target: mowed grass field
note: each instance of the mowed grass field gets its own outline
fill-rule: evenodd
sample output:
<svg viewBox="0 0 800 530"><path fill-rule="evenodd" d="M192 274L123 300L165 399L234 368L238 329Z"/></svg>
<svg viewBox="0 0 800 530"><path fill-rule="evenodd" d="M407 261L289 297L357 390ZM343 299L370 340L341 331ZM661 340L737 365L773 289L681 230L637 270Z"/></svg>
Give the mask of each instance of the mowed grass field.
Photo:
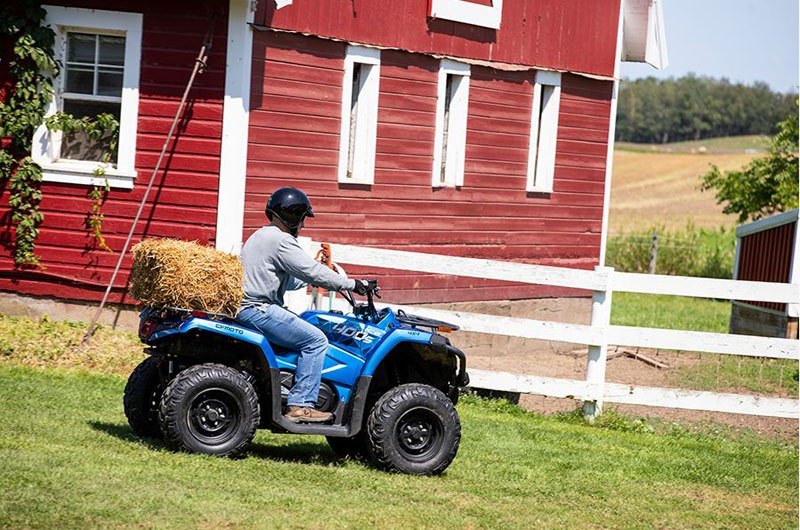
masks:
<svg viewBox="0 0 800 530"><path fill-rule="evenodd" d="M277 435L261 430L247 454L237 460L169 452L159 440L135 438L123 417L121 402L124 379L119 376L5 365L0 366L0 402L4 403L0 431L0 526L7 528L85 529L90 528L740 528L797 528L797 444L746 436L730 437L718 432L692 432L669 426L661 430L610 412L599 426L586 425L577 413L549 418L527 413L505 402L466 397L457 407L463 423L462 445L454 464L441 477L414 477L383 473L358 462L336 459L322 437Z"/></svg>
<svg viewBox="0 0 800 530"><path fill-rule="evenodd" d="M89 346L76 349L86 324L0 316L0 528L208 528L796 528L798 511L798 441L773 439L748 431L641 420L619 414L609 407L596 425L587 425L578 413L544 416L528 413L505 402L466 396L457 404L463 427L461 448L453 464L442 477L412 477L382 473L360 462L336 459L323 437L279 435L260 430L248 452L236 460L170 452L158 439L139 439L132 434L122 411L122 394L128 372L144 357L135 335L101 327ZM702 326L715 326L715 311L710 308ZM624 323L634 317L624 311L613 318Z"/></svg>
<svg viewBox="0 0 800 530"><path fill-rule="evenodd" d="M699 176L709 170L712 164L717 165L722 171L739 169L756 157L762 156L766 145L766 137L746 136L669 144L664 146L620 143L616 145L614 156L609 219L609 233L614 234L647 229L654 226L663 226L668 229L683 229L689 221L699 228L732 227L736 225L736 217L722 214L722 207L716 203L713 191L701 192Z"/></svg>

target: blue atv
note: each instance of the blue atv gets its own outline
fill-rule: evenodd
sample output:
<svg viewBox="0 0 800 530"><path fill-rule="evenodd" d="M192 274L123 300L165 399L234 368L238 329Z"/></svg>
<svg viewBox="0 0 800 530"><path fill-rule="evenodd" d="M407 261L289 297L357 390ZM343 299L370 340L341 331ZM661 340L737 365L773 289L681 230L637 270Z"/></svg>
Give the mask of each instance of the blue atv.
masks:
<svg viewBox="0 0 800 530"><path fill-rule="evenodd" d="M438 332L457 329L451 324L374 307L374 298L380 292L376 281L370 281L365 303L357 303L348 292L345 296L353 307L352 315L336 311L306 311L300 317L322 330L331 343L324 363L317 409L335 414L331 424L292 423L282 416L293 380L298 353L270 344L260 332L240 324L229 316L172 308L148 308L141 312L139 334L149 356L133 370L124 392L124 410L130 425L136 435L161 437L173 449L223 456L242 452L252 440L258 427L281 433L325 435L333 451L341 456L365 459L381 469L420 475L440 474L450 465L458 450L461 428L455 405L461 388L468 384L465 355Z"/></svg>

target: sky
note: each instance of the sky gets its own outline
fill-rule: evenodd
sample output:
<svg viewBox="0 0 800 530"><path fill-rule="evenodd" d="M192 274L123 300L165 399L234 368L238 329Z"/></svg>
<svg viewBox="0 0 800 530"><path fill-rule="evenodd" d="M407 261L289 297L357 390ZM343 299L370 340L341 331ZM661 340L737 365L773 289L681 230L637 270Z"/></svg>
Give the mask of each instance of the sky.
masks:
<svg viewBox="0 0 800 530"><path fill-rule="evenodd" d="M749 84L758 81L766 82L772 90L782 92L798 92L798 18L798 0L662 0L669 64L665 70L659 71L646 64L622 62L621 77L634 78L653 76L659 78L680 77L692 72L698 75L717 78L726 77L733 82Z"/></svg>

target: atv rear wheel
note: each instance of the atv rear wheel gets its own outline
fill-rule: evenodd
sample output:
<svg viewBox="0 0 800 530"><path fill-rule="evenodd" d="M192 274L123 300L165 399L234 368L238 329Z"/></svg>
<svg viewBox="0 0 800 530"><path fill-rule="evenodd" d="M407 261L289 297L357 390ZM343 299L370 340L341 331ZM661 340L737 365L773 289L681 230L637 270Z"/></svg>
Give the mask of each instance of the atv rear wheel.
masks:
<svg viewBox="0 0 800 530"><path fill-rule="evenodd" d="M153 357L148 357L137 366L130 375L125 388L123 400L124 411L129 424L134 433L139 436L161 438L162 435L158 419L158 407L164 387L160 370L160 359Z"/></svg>
<svg viewBox="0 0 800 530"><path fill-rule="evenodd" d="M259 397L250 382L238 371L220 364L203 364L190 367L178 374L164 391L159 408L159 420L165 440L170 447L181 450L223 456L231 456L244 449L253 438L260 419Z"/></svg>
<svg viewBox="0 0 800 530"><path fill-rule="evenodd" d="M439 390L425 384L406 384L394 388L385 393L374 406L367 421L368 449L370 457L374 464L389 471L420 475L434 475L442 473L451 463L455 457L460 443L461 427L458 415L450 399Z"/></svg>

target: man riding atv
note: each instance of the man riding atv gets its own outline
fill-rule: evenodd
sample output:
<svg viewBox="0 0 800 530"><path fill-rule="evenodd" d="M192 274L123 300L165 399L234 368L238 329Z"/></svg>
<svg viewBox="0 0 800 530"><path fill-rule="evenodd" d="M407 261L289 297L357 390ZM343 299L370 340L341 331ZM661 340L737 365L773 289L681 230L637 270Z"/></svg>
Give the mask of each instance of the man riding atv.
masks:
<svg viewBox="0 0 800 530"><path fill-rule="evenodd" d="M349 280L316 261L305 253L296 239L303 227L306 218L315 216L309 200L305 193L293 187L283 187L272 193L264 210L271 224L264 226L249 237L242 250L240 258L244 268L244 298L236 320L244 325L258 330L273 344L300 352L294 382L289 392L286 418L293 422L322 423L332 420L332 413L316 410L323 363L330 342L321 330L284 308L284 295L286 291L299 289L308 284L334 291L347 290L362 295L366 294L367 284L365 280Z"/></svg>
<svg viewBox="0 0 800 530"><path fill-rule="evenodd" d="M266 210L271 224L260 229L248 239L241 256L245 272L245 293L239 317L178 307L150 306L141 311L139 332L147 357L131 372L123 396L124 412L135 435L161 437L170 449L223 456L237 455L251 443L258 427L277 433L323 435L336 455L364 458L379 469L421 475L440 475L456 457L462 430L455 406L460 390L469 384L465 355L440 333L458 329L454 325L386 307L378 309L373 302L380 291L377 280L347 280L305 255L295 237L313 211L306 195L294 188L281 188L271 195ZM302 281L340 291L353 310L308 310L297 316L283 308L284 292L302 286ZM348 290L365 296L366 303L358 303Z"/></svg>

